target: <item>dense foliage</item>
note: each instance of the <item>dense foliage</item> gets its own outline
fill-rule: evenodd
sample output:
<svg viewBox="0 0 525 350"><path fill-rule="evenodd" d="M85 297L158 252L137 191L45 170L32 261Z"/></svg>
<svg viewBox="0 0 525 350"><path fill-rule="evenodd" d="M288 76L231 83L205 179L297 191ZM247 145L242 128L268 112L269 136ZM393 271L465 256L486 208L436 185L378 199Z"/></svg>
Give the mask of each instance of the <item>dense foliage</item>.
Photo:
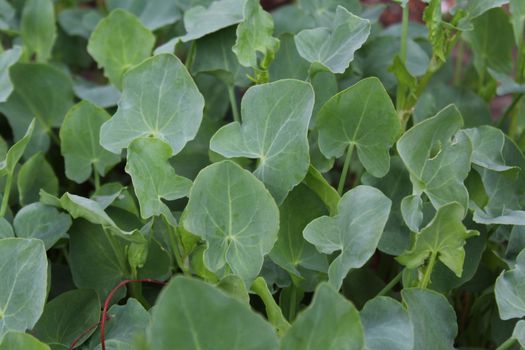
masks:
<svg viewBox="0 0 525 350"><path fill-rule="evenodd" d="M525 118L525 0L462 0L450 9L449 2L428 0L422 19L410 19L408 0L389 5L402 7L402 22L386 26L379 20L385 4L366 5L356 0L300 0L266 11L257 0L11 0L0 0L0 338L0 350L130 349L137 350L241 350L365 349L369 350L518 349L525 346Z"/></svg>

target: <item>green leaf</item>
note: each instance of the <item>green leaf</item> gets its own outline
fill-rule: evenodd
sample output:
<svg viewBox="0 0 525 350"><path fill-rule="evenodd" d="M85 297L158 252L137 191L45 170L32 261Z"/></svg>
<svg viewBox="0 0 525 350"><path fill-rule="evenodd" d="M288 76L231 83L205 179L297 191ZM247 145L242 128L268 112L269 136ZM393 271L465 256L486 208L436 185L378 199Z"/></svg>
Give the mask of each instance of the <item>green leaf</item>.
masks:
<svg viewBox="0 0 525 350"><path fill-rule="evenodd" d="M513 170L519 171L519 167L507 165L503 156L503 150L505 143L505 135L501 130L490 126L486 125L480 127L463 130L472 143L472 163L481 167L498 172Z"/></svg>
<svg viewBox="0 0 525 350"><path fill-rule="evenodd" d="M510 7L509 5L511 16L511 23L513 27L514 37L517 48L518 47L523 44L523 36L522 34L524 30L525 26L525 2L518 0L510 0Z"/></svg>
<svg viewBox="0 0 525 350"><path fill-rule="evenodd" d="M271 249L276 241L279 225L279 214L278 209L273 199L262 183L257 180L252 174L230 161L223 161L211 165L203 169L196 178L190 193L190 197L183 220L183 224L185 229L207 241L208 245L204 255L205 264L211 271L216 272L224 268L230 268L233 273L238 275L246 281L254 279L260 271L263 263L263 258Z"/></svg>
<svg viewBox="0 0 525 350"><path fill-rule="evenodd" d="M29 334L22 333L16 332L8 332L4 337L0 343L0 350L11 350L15 349L34 350L50 350L49 346L41 342Z"/></svg>
<svg viewBox="0 0 525 350"><path fill-rule="evenodd" d="M416 232L420 230L420 227L423 221L423 202L420 196L416 195L410 195L403 198L400 207L403 218L408 228L412 231Z"/></svg>
<svg viewBox="0 0 525 350"><path fill-rule="evenodd" d="M37 239L11 238L0 239L0 271L3 281L0 285L0 339L9 331L18 331L23 332L33 327L36 323L43 311L46 297L47 277L47 262L45 248L41 240Z"/></svg>
<svg viewBox="0 0 525 350"><path fill-rule="evenodd" d="M103 16L99 10L90 8L68 8L61 11L58 15L58 21L61 27L68 35L75 36L79 36L88 39L96 26Z"/></svg>
<svg viewBox="0 0 525 350"><path fill-rule="evenodd" d="M337 207L340 201L340 197L336 190L332 187L319 171L311 165L309 168L307 175L303 181L303 183L321 199L325 205L329 210L330 215L335 215L337 211Z"/></svg>
<svg viewBox="0 0 525 350"><path fill-rule="evenodd" d="M103 147L114 153L120 153L122 148L127 148L134 139L145 136L153 136L166 142L172 147L172 155L179 153L187 142L194 138L201 122L204 105L204 100L188 72L179 59L170 54L163 54L152 57L130 71L124 78L123 94L116 114L101 127L100 142Z"/></svg>
<svg viewBox="0 0 525 350"><path fill-rule="evenodd" d="M0 239L6 238L15 237L13 229L9 221L8 222L4 217L0 218Z"/></svg>
<svg viewBox="0 0 525 350"><path fill-rule="evenodd" d="M463 36L468 43L474 54L474 66L481 76L488 67L500 72L510 72L512 68L512 52L514 44L513 35L513 30L507 14L500 8L490 10L473 20L474 30L465 32ZM498 30L487 30L491 28L498 28Z"/></svg>
<svg viewBox="0 0 525 350"><path fill-rule="evenodd" d="M69 215L59 212L56 208L39 203L34 203L24 207L18 211L14 219L13 224L17 237L30 238L36 238L41 239L44 243L46 250L50 249L59 239L67 236L67 232L71 226L72 221Z"/></svg>
<svg viewBox="0 0 525 350"><path fill-rule="evenodd" d="M255 86L249 89L243 97L241 107L243 123L233 122L220 129L212 138L210 142L210 149L228 158L239 157L255 158L259 160L258 165L254 173L268 188L278 203L282 203L289 191L304 179L309 167L309 149L307 137L309 121L311 117L314 100L313 88L307 83L296 80L282 80L277 82Z"/></svg>
<svg viewBox="0 0 525 350"><path fill-rule="evenodd" d="M403 134L397 143L397 150L406 167L409 171L415 194L425 193L436 209L448 203L456 201L462 205L464 209L468 208L468 192L463 182L470 170L470 162L472 147L468 138L462 133L457 133L463 124L461 115L455 106L451 105L442 110L435 116L419 123Z"/></svg>
<svg viewBox="0 0 525 350"><path fill-rule="evenodd" d="M6 175L11 176L13 173L17 164L23 155L28 144L32 136L35 124L35 120L32 120L30 124L22 138L11 147L7 152L4 159L0 163L0 176Z"/></svg>
<svg viewBox="0 0 525 350"><path fill-rule="evenodd" d="M325 205L316 194L303 185L298 185L290 194L280 207L280 228L277 241L270 253L270 258L277 264L292 274L297 276L301 276L300 270L296 269L300 266L304 268L322 272L327 272L328 266L327 257L317 251L314 246L309 243L303 238L302 233L307 224L317 217L324 215L327 211Z"/></svg>
<svg viewBox="0 0 525 350"><path fill-rule="evenodd" d="M24 205L35 202L39 200L39 191L42 189L51 194L57 194L58 192L59 183L57 178L53 169L46 159L44 153L40 152L37 152L22 165L17 176L17 184L19 195L19 204ZM38 173L38 177L34 175Z"/></svg>
<svg viewBox="0 0 525 350"><path fill-rule="evenodd" d="M98 295L103 298L120 282L130 276L130 272L127 264L127 258L123 241L118 238L104 232L101 226L91 224L82 220L76 220L69 232L70 237L69 250L70 268L74 283L79 288L95 289Z"/></svg>
<svg viewBox="0 0 525 350"><path fill-rule="evenodd" d="M420 97L416 104L413 115L414 123L418 123L437 114L441 110L451 104L455 104L462 116L466 127L474 127L492 123L491 112L488 103L473 91L464 87L456 87L447 85L442 82L438 82L429 86Z"/></svg>
<svg viewBox="0 0 525 350"><path fill-rule="evenodd" d="M81 78L77 77L75 79L74 91L76 96L81 99L89 101L103 108L113 107L113 106L117 105L119 99L121 95L120 91L111 84L103 85L99 85Z"/></svg>
<svg viewBox="0 0 525 350"><path fill-rule="evenodd" d="M56 38L56 32L54 10L53 2L50 0L26 0L23 8L20 29L21 34L24 44L28 49L30 54L35 54L38 62L45 62L50 58L52 49Z"/></svg>
<svg viewBox="0 0 525 350"><path fill-rule="evenodd" d="M295 45L294 36L288 33L285 33L278 37L280 41L279 49L276 53L275 59L270 66L269 72L271 81L276 81L282 79L292 79L305 80L308 76L309 62L302 58L299 54ZM276 12L272 12L274 16Z"/></svg>
<svg viewBox="0 0 525 350"><path fill-rule="evenodd" d="M317 118L317 123L316 127L319 131L319 148L326 157L341 157L349 147L356 146L359 158L368 172L374 176L381 177L389 171L389 150L399 134L400 130L400 123L391 100L380 81L376 78L368 78L363 80L332 97L322 106Z"/></svg>
<svg viewBox="0 0 525 350"><path fill-rule="evenodd" d="M381 350L385 349L398 350L413 350L414 335L407 311L403 308L402 304L394 299L387 297L377 297L368 301L365 305L360 314L365 334L365 350Z"/></svg>
<svg viewBox="0 0 525 350"><path fill-rule="evenodd" d="M100 67L104 69L104 73L113 85L120 89L122 86L123 75L131 68L149 57L154 46L155 38L151 32L143 26L139 19L132 14L124 10L116 9L98 23L90 37L87 48L89 54L93 57Z"/></svg>
<svg viewBox="0 0 525 350"><path fill-rule="evenodd" d="M126 10L136 15L146 27L152 31L176 22L182 17L178 6L178 2L171 1L157 0L142 1L140 0L108 0L107 5L110 10L121 8Z"/></svg>
<svg viewBox="0 0 525 350"><path fill-rule="evenodd" d="M454 349L454 340L457 334L458 329L456 321L456 315L452 307L444 296L438 293L429 290L413 288L402 289L401 294L404 302L407 306L410 320L413 328L414 340L414 349L447 349L451 350Z"/></svg>
<svg viewBox="0 0 525 350"><path fill-rule="evenodd" d="M295 41L299 54L305 59L311 63L317 63L334 73L343 73L354 59L354 53L364 44L370 33L370 22L351 13L340 5L337 9L335 17L328 27L321 27L313 29L306 29L298 33L295 37Z"/></svg>
<svg viewBox="0 0 525 350"><path fill-rule="evenodd" d="M516 259L516 264L511 270L502 272L497 279L495 285L495 296L498 307L500 318L504 320L515 318L521 318L525 316L525 286L523 282L525 275L525 252L523 249Z"/></svg>
<svg viewBox="0 0 525 350"><path fill-rule="evenodd" d="M339 6L343 7L350 12L357 14L361 12L362 7L358 0L299 0L299 8L311 18L303 19L303 21L312 21L314 26L328 26L333 23L336 16L336 11Z"/></svg>
<svg viewBox="0 0 525 350"><path fill-rule="evenodd" d="M191 68L193 74L202 73L209 73L221 79L226 85L231 86L235 85L240 86L247 86L247 78L248 70L240 65L235 54L232 50L236 40L235 27L228 27L199 39L195 41L196 53L195 59ZM211 100L206 98L207 103Z"/></svg>
<svg viewBox="0 0 525 350"><path fill-rule="evenodd" d="M521 320L517 322L513 332L512 334L512 338L514 338L518 340L519 344L523 347L525 343L525 320Z"/></svg>
<svg viewBox="0 0 525 350"><path fill-rule="evenodd" d="M126 172L131 176L135 193L139 201L141 215L144 219L163 214L168 217L171 216L169 207L162 200L171 201L187 196L187 195L192 184L190 180L184 177L176 175L174 170L168 161L171 156L172 151L170 145L158 139L152 138L137 138L129 146L127 157Z"/></svg>
<svg viewBox="0 0 525 350"><path fill-rule="evenodd" d="M356 350L363 349L364 343L364 336L363 327L357 309L347 300L336 291L332 286L327 283L322 283L318 287L314 295L312 302L304 311L300 313L290 329L283 338L281 349L285 350L308 349L341 349Z"/></svg>
<svg viewBox="0 0 525 350"><path fill-rule="evenodd" d="M152 320L147 330L147 336L150 349L163 350L171 350L175 348L186 349L248 350L275 350L279 348L276 334L269 324L256 313L250 310L247 305L204 282L186 277L178 276L171 280L161 293L152 314Z"/></svg>
<svg viewBox="0 0 525 350"><path fill-rule="evenodd" d="M303 234L305 239L316 246L319 251L325 254L330 254L336 251L342 251L330 265L328 272L330 281L336 288L340 288L345 277L352 268L361 268L373 254L376 249L389 215L392 202L381 191L369 186L358 186L348 192L342 197L338 207L338 214L332 217L324 216L314 220L305 227Z"/></svg>
<svg viewBox="0 0 525 350"><path fill-rule="evenodd" d="M94 291L86 289L77 289L63 293L46 304L43 314L35 326L32 332L37 338L51 345L53 350L66 350L76 338L100 319L100 310L101 306L97 295ZM84 334L76 345L81 345L94 331Z"/></svg>
<svg viewBox="0 0 525 350"><path fill-rule="evenodd" d="M143 335L150 322L150 315L136 299L130 298L125 305L114 305L108 310L108 314L112 316L106 323L105 342L106 348L111 349L123 349L121 350L133 349L134 341L137 337ZM100 331L98 330L89 340L90 349L100 349Z"/></svg>
<svg viewBox="0 0 525 350"><path fill-rule="evenodd" d="M184 13L184 25L187 32L181 39L184 42L186 42L201 38L207 35L215 32L243 21L244 17L243 11L246 0L218 0L212 2L208 8L200 5L191 8Z"/></svg>
<svg viewBox="0 0 525 350"><path fill-rule="evenodd" d="M28 148L28 156L40 151L46 151L49 147L49 137L55 138L52 129L60 126L66 113L73 103L73 95L71 79L62 70L46 64L18 63L10 68L10 75L15 89L4 104L0 104L0 111L6 116L13 131L15 139L21 139L32 120L36 118L36 123L33 138Z"/></svg>
<svg viewBox="0 0 525 350"><path fill-rule="evenodd" d="M258 0L246 0L244 7L244 20L238 25L236 33L237 39L235 44L232 49L236 55L241 65L248 67L266 69L269 63L275 56L275 54L279 47L279 39L272 37L273 29L273 20L271 15L263 10ZM262 55L262 62L258 62L258 54Z"/></svg>
<svg viewBox="0 0 525 350"><path fill-rule="evenodd" d="M19 46L14 46L14 47L1 53L0 54L0 103L5 102L13 90L13 84L9 75L10 67L14 65L20 58L22 54L22 48Z"/></svg>
<svg viewBox="0 0 525 350"><path fill-rule="evenodd" d="M461 277L463 269L463 265L465 257L464 245L467 238L479 235L479 231L467 230L462 223L464 214L464 210L460 204L456 202L452 202L439 208L432 221L415 236L415 240L411 249L396 258L402 264L412 269L423 265L426 259L432 256L436 257L459 277Z"/></svg>
<svg viewBox="0 0 525 350"><path fill-rule="evenodd" d="M99 138L100 128L102 124L110 119L109 115L104 109L100 108L88 101L82 101L71 108L68 112L60 129L60 140L61 152L65 160L65 173L68 178L78 183L86 181L91 175L93 170L104 176L107 172L111 168L120 161L120 157L107 151L100 145Z"/></svg>

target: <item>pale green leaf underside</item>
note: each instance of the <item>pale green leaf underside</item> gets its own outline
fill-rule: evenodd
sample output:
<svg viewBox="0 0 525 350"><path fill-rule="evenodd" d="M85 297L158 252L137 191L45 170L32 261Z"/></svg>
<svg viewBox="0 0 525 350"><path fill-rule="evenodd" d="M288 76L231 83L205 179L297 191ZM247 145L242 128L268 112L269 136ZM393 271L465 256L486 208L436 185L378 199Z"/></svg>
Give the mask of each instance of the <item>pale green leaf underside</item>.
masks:
<svg viewBox="0 0 525 350"><path fill-rule="evenodd" d="M370 33L370 22L351 13L340 5L337 9L335 17L330 28L324 27L303 30L295 36L295 41L299 54L304 58L311 63L318 63L325 67L334 73L343 73L349 65L354 60L354 53L364 44Z"/></svg>
<svg viewBox="0 0 525 350"><path fill-rule="evenodd" d="M496 281L495 288L495 296L501 319L506 320L514 318L521 318L525 316L525 284L523 283L525 280L525 252L523 249L516 259L516 264L512 270L502 272Z"/></svg>
<svg viewBox="0 0 525 350"><path fill-rule="evenodd" d="M314 220L304 228L303 235L306 240L316 246L319 251L326 254L330 254L336 251L342 251L330 265L328 272L330 281L336 288L340 288L345 277L352 268L361 268L375 251L390 213L391 201L381 192L373 187L361 185L349 191L342 197L338 207L337 215L333 217L324 216Z"/></svg>
<svg viewBox="0 0 525 350"><path fill-rule="evenodd" d="M319 131L319 149L327 158L341 157L349 146L356 147L359 158L368 172L377 177L383 177L389 170L389 149L395 141L400 131L400 123L391 100L378 78L368 78L362 80L332 97L322 106L317 118L317 123L316 127Z"/></svg>
<svg viewBox="0 0 525 350"><path fill-rule="evenodd" d="M183 222L185 229L207 241L207 247L204 257L205 263L211 271L217 272L227 265L233 273L238 275L246 281L254 279L261 270L264 256L269 253L276 240L279 226L279 214L278 209L273 199L262 183L254 176L231 161L223 161L211 165L203 169L196 178L190 193L189 200Z"/></svg>
<svg viewBox="0 0 525 350"><path fill-rule="evenodd" d="M33 327L39 318L43 311L46 296L47 276L47 261L45 249L41 240L37 239L13 238L0 239L0 275L4 281L0 284L0 340L7 331L18 331L23 332Z"/></svg>
<svg viewBox="0 0 525 350"><path fill-rule="evenodd" d="M176 56L169 54L161 54L148 59L125 75L123 93L116 114L108 121L102 125L100 133L100 142L103 147L112 152L119 154L122 148L127 148L134 139L141 137L153 136L167 142L171 147L173 156L181 151L185 144L196 136L201 122L204 105L204 100L187 70Z"/></svg>
<svg viewBox="0 0 525 350"><path fill-rule="evenodd" d="M176 175L174 170L168 161L171 156L171 149L168 144L158 139L152 138L138 138L129 145L127 156L126 172L131 176L135 193L139 201L141 214L143 219L163 214L170 218L170 210L163 200L169 201L181 198L187 195L192 184L190 180L181 176Z"/></svg>
<svg viewBox="0 0 525 350"><path fill-rule="evenodd" d="M314 102L314 93L310 84L296 80L289 79L252 87L244 95L241 106L243 124L235 122L222 127L212 138L210 142L210 149L226 157L243 157L259 159L258 165L254 173L267 187L278 203L281 203L292 188L304 179L310 163L307 133Z"/></svg>
<svg viewBox="0 0 525 350"><path fill-rule="evenodd" d="M22 49L19 45L14 47L1 53L0 54L0 103L5 102L13 90L13 85L9 76L9 68L13 65L18 61L22 53Z"/></svg>
<svg viewBox="0 0 525 350"><path fill-rule="evenodd" d="M250 310L249 306L232 297L225 294L218 289L202 281L186 277L177 276L171 280L169 284L161 293L152 314L152 320L147 330L147 337L150 348L158 350L187 349L242 350L275 350L279 349L277 336L269 323L256 313Z"/></svg>

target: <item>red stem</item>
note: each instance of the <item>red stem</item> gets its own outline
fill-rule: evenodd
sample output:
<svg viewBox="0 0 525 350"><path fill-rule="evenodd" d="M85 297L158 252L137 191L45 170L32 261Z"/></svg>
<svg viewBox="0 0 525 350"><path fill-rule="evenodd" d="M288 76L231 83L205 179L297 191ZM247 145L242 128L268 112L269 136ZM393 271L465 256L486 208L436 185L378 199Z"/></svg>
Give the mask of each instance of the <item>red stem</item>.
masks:
<svg viewBox="0 0 525 350"><path fill-rule="evenodd" d="M101 344L102 350L106 350L105 345L105 323L107 316L109 305L115 293L121 288L126 285L130 283L150 283L164 285L167 283L162 281L146 278L148 279L132 280L124 280L120 282L117 286L112 289L105 300L102 314L100 323L101 329L100 327L101 337Z"/></svg>
<svg viewBox="0 0 525 350"><path fill-rule="evenodd" d="M92 325L78 336L78 337L75 338L69 347L68 350L73 350L76 346L79 341L87 334L88 334L95 329L96 329L101 322L102 321L97 321L96 323Z"/></svg>

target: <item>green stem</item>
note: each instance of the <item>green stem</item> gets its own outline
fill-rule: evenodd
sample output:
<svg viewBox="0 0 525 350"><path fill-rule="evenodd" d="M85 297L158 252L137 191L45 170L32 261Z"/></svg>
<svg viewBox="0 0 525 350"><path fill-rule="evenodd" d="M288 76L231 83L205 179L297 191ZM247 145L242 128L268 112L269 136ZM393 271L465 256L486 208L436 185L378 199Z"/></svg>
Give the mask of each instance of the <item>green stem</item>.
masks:
<svg viewBox="0 0 525 350"><path fill-rule="evenodd" d="M496 348L496 350L506 350L511 348L517 341L515 338L510 338L508 339Z"/></svg>
<svg viewBox="0 0 525 350"><path fill-rule="evenodd" d="M233 85L229 85L228 88L228 93L234 121L239 122L241 121L237 104L237 101L235 93L235 89Z"/></svg>
<svg viewBox="0 0 525 350"><path fill-rule="evenodd" d="M404 270L402 270L376 295L379 296L383 296L390 292L393 287L398 284L402 277L403 271Z"/></svg>
<svg viewBox="0 0 525 350"><path fill-rule="evenodd" d="M2 201L0 208L0 218L5 216L5 215L7 211L10 194L11 188L12 187L13 175L14 174L10 173L7 176L3 194Z"/></svg>
<svg viewBox="0 0 525 350"><path fill-rule="evenodd" d="M282 337L290 327L290 325L283 315L282 311L278 305L275 301L272 295L269 290L265 280L261 277L257 277L253 283L251 289L260 297L263 302L265 306L267 316L269 321L276 329L278 335Z"/></svg>
<svg viewBox="0 0 525 350"><path fill-rule="evenodd" d="M337 190L340 196L341 195L342 195L346 181L347 175L349 171L349 168L353 152L354 145L352 142L348 147L345 161L343 167L343 168Z"/></svg>
<svg viewBox="0 0 525 350"><path fill-rule="evenodd" d="M437 260L437 252L432 252L430 259L426 268L425 271L423 278L420 283L419 287L422 288L427 288L429 283L430 283L430 278L434 267Z"/></svg>
<svg viewBox="0 0 525 350"><path fill-rule="evenodd" d="M454 77L453 82L454 80L454 85L459 86L461 82L464 52L464 43L463 41L459 41L457 48L456 60L455 62Z"/></svg>
<svg viewBox="0 0 525 350"><path fill-rule="evenodd" d="M407 39L408 35L409 13L409 5L403 7L402 14L402 27L401 31L400 54L401 63L405 64L407 57ZM404 109L405 100L406 88L399 80L398 82L396 94L396 108L398 111Z"/></svg>
<svg viewBox="0 0 525 350"><path fill-rule="evenodd" d="M297 295L297 290L295 286L296 285L292 283L290 287L289 286L291 295L289 303L288 318L290 320L294 320L295 318L296 313Z"/></svg>
<svg viewBox="0 0 525 350"><path fill-rule="evenodd" d="M503 115L498 122L497 126L501 128L502 127L504 122L508 119L508 117L512 115L512 113L516 107L523 96L525 94L515 94L513 97L511 104L508 106ZM517 126L517 119L516 115L513 115L511 121L508 132L508 136L512 138L516 130Z"/></svg>
<svg viewBox="0 0 525 350"><path fill-rule="evenodd" d="M188 71L191 73L191 69L194 61L196 48L195 41L192 41L186 57L185 65Z"/></svg>
<svg viewBox="0 0 525 350"><path fill-rule="evenodd" d="M143 295L142 290L142 283L131 283L127 286L129 286L129 295L134 298L142 304L144 308L148 310L152 307L151 306L148 301L147 301ZM138 279L138 274L136 269L132 267L132 277L133 281Z"/></svg>
<svg viewBox="0 0 525 350"><path fill-rule="evenodd" d="M95 191L98 191L100 187L100 176L94 164L93 165L94 183L95 187Z"/></svg>
<svg viewBox="0 0 525 350"><path fill-rule="evenodd" d="M178 234L171 224L163 217L163 220L167 228L167 232L172 252L175 258L177 264L185 276L190 276L191 274L188 269L184 263L184 259L181 252L182 243L179 241Z"/></svg>

